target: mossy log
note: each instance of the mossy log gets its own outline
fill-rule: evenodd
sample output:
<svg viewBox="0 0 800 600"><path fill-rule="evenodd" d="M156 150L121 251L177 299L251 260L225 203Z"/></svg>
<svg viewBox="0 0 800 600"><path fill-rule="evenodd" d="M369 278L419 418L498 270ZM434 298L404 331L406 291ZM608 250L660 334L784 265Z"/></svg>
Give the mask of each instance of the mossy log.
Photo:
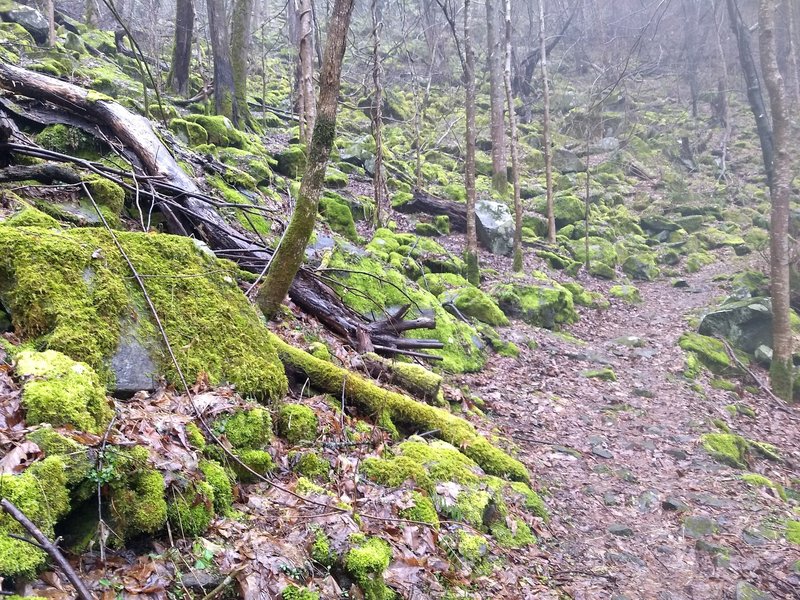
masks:
<svg viewBox="0 0 800 600"><path fill-rule="evenodd" d="M407 214L416 213L420 212L436 216L444 215L449 217L451 229L461 232L466 231L466 204L435 197L422 190L415 190L412 199L406 202L398 203L394 203L393 207L396 211Z"/></svg>
<svg viewBox="0 0 800 600"><path fill-rule="evenodd" d="M149 182L164 197L160 204L170 206L165 212L169 232L181 235L190 234L204 241L220 256L234 260L244 269L259 273L270 260L272 251L258 244L229 224L207 201L196 183L180 166L154 130L149 120L130 111L106 96L54 78L8 64L0 64L0 86L16 94L49 102L63 109L67 115L75 115L92 122L109 133L123 144L125 153L149 176L159 176ZM321 282L309 271L300 269L290 288L289 297L306 312L316 317L329 329L355 347L391 355L406 349L438 347L434 345L420 345L421 340L408 340L395 330L370 327L363 316L345 306L333 290ZM7 137L0 140L0 147L7 144Z"/></svg>
<svg viewBox="0 0 800 600"><path fill-rule="evenodd" d="M525 482L529 481L529 473L523 464L493 445L468 422L442 409L418 402L407 396L384 389L353 373L311 355L288 344L276 335L271 335L281 360L289 371L297 372L308 378L313 386L323 391L338 395L344 392L346 399L361 412L379 418L388 418L396 425L407 430L430 432L453 445L477 463L486 473Z"/></svg>
<svg viewBox="0 0 800 600"><path fill-rule="evenodd" d="M442 376L416 364L408 363L393 362L382 358L376 354L369 353L363 356L365 365L371 377L388 382L405 390L415 397L434 404L441 404L440 397Z"/></svg>

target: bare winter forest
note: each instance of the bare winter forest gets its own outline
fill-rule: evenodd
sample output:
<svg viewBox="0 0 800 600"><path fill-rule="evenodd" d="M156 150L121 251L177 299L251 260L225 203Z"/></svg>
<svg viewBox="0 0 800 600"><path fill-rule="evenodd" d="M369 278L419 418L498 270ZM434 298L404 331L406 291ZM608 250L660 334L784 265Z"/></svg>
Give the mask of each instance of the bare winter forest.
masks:
<svg viewBox="0 0 800 600"><path fill-rule="evenodd" d="M0 599L350 599L755 600L800 598L800 84L800 0L0 0Z"/></svg>

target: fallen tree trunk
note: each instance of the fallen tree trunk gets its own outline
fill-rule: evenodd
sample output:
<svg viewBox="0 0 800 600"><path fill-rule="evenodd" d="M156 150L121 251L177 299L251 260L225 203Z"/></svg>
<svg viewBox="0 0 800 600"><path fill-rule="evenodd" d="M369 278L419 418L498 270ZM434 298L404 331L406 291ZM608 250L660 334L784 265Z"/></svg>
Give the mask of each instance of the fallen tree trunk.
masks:
<svg viewBox="0 0 800 600"><path fill-rule="evenodd" d="M407 396L384 389L357 375L311 355L290 345L276 335L270 334L281 360L288 369L308 378L313 387L338 396L342 394L361 412L377 419L389 418L393 424L410 431L431 432L437 437L453 445L477 463L486 473L519 481L529 481L529 473L523 464L494 446L485 438L479 434L471 424L443 409L420 403Z"/></svg>
<svg viewBox="0 0 800 600"><path fill-rule="evenodd" d="M13 93L53 104L70 114L94 123L110 138L117 138L133 165L138 165L147 177L146 181L163 199L157 205L172 217L167 220L170 231L179 235L190 234L206 242L217 254L238 262L242 268L260 274L271 258L273 251L230 225L210 204L193 179L181 168L148 119L133 113L106 96L45 75L7 64L0 64L0 87ZM385 355L404 353L436 358L412 351L419 348L440 348L441 344L435 340L406 339L395 322L385 322L381 328L369 323L364 317L347 307L330 287L324 284L308 270L300 270L290 289L289 296L301 309L320 320L324 325L359 351L376 351ZM416 326L433 329L433 321ZM9 146L7 135L0 146Z"/></svg>
<svg viewBox="0 0 800 600"><path fill-rule="evenodd" d="M398 205L393 206L394 210L406 214L418 213L420 212L436 216L444 215L449 217L451 228L456 231L465 232L466 230L467 217L465 204L447 200L433 196L422 190L416 189L413 194L412 200Z"/></svg>

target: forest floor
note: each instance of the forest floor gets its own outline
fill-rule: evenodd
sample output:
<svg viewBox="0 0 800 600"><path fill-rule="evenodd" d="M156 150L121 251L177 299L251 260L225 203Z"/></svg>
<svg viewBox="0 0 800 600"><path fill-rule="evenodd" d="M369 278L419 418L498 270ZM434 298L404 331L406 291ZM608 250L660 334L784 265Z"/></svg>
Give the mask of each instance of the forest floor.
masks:
<svg viewBox="0 0 800 600"><path fill-rule="evenodd" d="M750 456L749 470L769 477L774 482L791 482L800 463L800 418L796 410L783 411L776 401L746 382L734 391L713 389L708 372L692 383L683 376L685 355L678 345L680 335L694 328L686 323L725 294L723 276L746 268L748 260L731 254L685 279L687 287L674 287L668 279L638 284L643 302L635 306L612 299L610 310L583 310L580 320L563 335L513 322L510 341L536 340L535 350L519 342L523 354L517 359L494 356L483 372L460 379L483 399L501 431L517 442L520 459L529 467L553 514L547 529L539 533L553 585L575 598L651 599L760 598L746 581L776 598L799 598L796 568L800 549L779 539L788 514L775 489L749 486L739 478L745 472L717 463L702 449L701 434L717 431L722 422L745 438L772 443L780 449L781 462ZM609 366L615 371L617 382L585 377L583 372ZM731 405L753 408L755 417L729 413ZM604 284L583 282L590 289Z"/></svg>

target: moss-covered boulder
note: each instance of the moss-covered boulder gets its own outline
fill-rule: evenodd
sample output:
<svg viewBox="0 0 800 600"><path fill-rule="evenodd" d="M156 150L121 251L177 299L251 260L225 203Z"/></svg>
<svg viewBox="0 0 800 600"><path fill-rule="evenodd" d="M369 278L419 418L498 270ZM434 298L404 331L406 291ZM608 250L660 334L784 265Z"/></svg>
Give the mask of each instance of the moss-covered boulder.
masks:
<svg viewBox="0 0 800 600"><path fill-rule="evenodd" d="M140 534L152 534L158 532L167 522L167 503L165 499L165 491L166 487L163 475L150 465L148 451L142 447L136 447L129 451L115 456L113 476L109 482L110 512L114 529L123 540L128 539Z"/></svg>
<svg viewBox="0 0 800 600"><path fill-rule="evenodd" d="M632 285L614 285L609 290L609 294L610 296L631 304L637 304L643 302L638 288Z"/></svg>
<svg viewBox="0 0 800 600"><path fill-rule="evenodd" d="M617 262L617 253L615 247L609 240L595 236L589 236L588 243L589 273L593 275L607 279L614 279L616 276L615 269ZM586 264L587 253L586 238L569 242L567 246L574 259L579 263Z"/></svg>
<svg viewBox="0 0 800 600"><path fill-rule="evenodd" d="M54 124L46 127L36 135L35 139L38 144L46 149L87 159L97 159L100 152L100 146L94 137L75 127L62 124Z"/></svg>
<svg viewBox="0 0 800 600"><path fill-rule="evenodd" d="M278 434L285 439L291 444L298 444L302 442L313 442L317 437L318 427L319 423L316 414L310 407L300 404L294 404L288 403L280 406L278 410L277 423Z"/></svg>
<svg viewBox="0 0 800 600"><path fill-rule="evenodd" d="M63 354L52 350L41 352L25 350L16 355L15 372L23 381L22 403L26 411L26 422L30 425L48 423L57 426L69 425L76 429L93 433L103 433L113 415L105 395L105 389L94 370L87 364L75 361Z"/></svg>
<svg viewBox="0 0 800 600"><path fill-rule="evenodd" d="M698 330L700 334L713 337L721 337L726 339L736 348L748 353L753 353L760 346L772 347L772 306L769 298L747 298L732 302L726 302L703 316Z"/></svg>
<svg viewBox="0 0 800 600"><path fill-rule="evenodd" d="M441 364L444 369L451 372L470 372L479 370L485 362L485 357L476 342L477 334L472 327L448 313L434 295L415 284L399 270L414 262L413 257L400 254L405 251L391 232L378 239L385 240L385 244L377 244L374 238L370 246L382 249L370 255L362 255L337 248L329 262L329 268L341 270L330 273L343 284L337 291L348 306L363 314L383 318L387 309L412 303L409 317L432 314L436 319L436 329L412 330L406 334L412 337L436 339L444 344L444 348L436 352L443 357ZM382 256L388 261L389 265L378 258ZM428 242L432 240L410 236ZM391 254L383 250L394 250Z"/></svg>
<svg viewBox="0 0 800 600"><path fill-rule="evenodd" d="M276 156L277 162L276 170L281 174L291 178L299 178L305 170L306 166L306 149L304 145L298 144L290 146Z"/></svg>
<svg viewBox="0 0 800 600"><path fill-rule="evenodd" d="M660 271L656 263L657 261L655 254L647 252L642 252L630 256L622 263L622 270L633 279L643 281L651 281L659 276Z"/></svg>
<svg viewBox="0 0 800 600"><path fill-rule="evenodd" d="M553 281L543 281L541 285L530 285L518 283L507 283L495 285L490 292L497 302L502 311L511 318L518 318L532 325L553 329L563 324L571 323L577 320L578 316L574 309L574 303L571 292L559 284Z"/></svg>
<svg viewBox="0 0 800 600"><path fill-rule="evenodd" d="M723 373L731 367L731 360L725 348L724 344L720 340L700 334L690 332L683 335L679 341L679 345L684 351L692 353L704 366L714 373L719 374Z"/></svg>
<svg viewBox="0 0 800 600"><path fill-rule="evenodd" d="M230 120L226 116L208 115L187 115L184 120L200 125L206 131L208 143L221 147L227 147L229 146L241 149L246 149L249 144L247 136L236 128Z"/></svg>
<svg viewBox="0 0 800 600"><path fill-rule="evenodd" d="M466 270L463 260L449 252L442 246L434 240L407 233L396 233L386 228L379 228L366 248L373 254L397 268L401 268L409 274L413 274L416 265L435 273L448 273L461 274Z"/></svg>
<svg viewBox="0 0 800 600"><path fill-rule="evenodd" d="M65 465L59 457L52 456L32 465L22 475L0 475L0 498L7 499L16 506L51 540L54 536L54 526L70 509L69 495ZM10 537L9 534L25 537L29 536L28 532L5 511L0 511L0 577L32 579L40 568L44 566L47 556L44 551L22 540Z"/></svg>
<svg viewBox="0 0 800 600"><path fill-rule="evenodd" d="M553 199L553 212L557 227L560 228L570 224L575 223L584 219L585 209L585 203L575 195L566 192L557 194ZM541 198L536 201L535 207L537 212L543 215L547 215L547 207L546 198Z"/></svg>
<svg viewBox="0 0 800 600"><path fill-rule="evenodd" d="M391 546L385 540L375 537L366 537L361 534L356 534L351 538L353 545L344 557L344 563L348 573L356 581L362 592L365 600L390 600L396 596L386 584L383 577L383 573L389 566L392 556Z"/></svg>
<svg viewBox="0 0 800 600"><path fill-rule="evenodd" d="M148 356L155 370L171 382L178 382L176 371L165 350L141 292L107 230L80 228L66 231L37 227L16 227L0 224L0 302L11 314L15 332L23 339L35 341L38 345L88 363L106 383L113 384L121 360L133 346L137 365ZM190 239L168 235L117 232L117 238L139 273L144 274L148 293L159 315L182 370L191 382L204 373L212 384L230 382L243 394L266 398L282 398L287 386L284 370L273 349L259 315L236 286L237 268L204 252Z"/></svg>
<svg viewBox="0 0 800 600"><path fill-rule="evenodd" d="M167 513L170 524L173 531L184 537L192 537L202 534L208 527L214 517L214 505L215 499L213 487L206 481L188 481L183 489L179 489L174 485L171 490L172 496L168 504Z"/></svg>
<svg viewBox="0 0 800 600"><path fill-rule="evenodd" d="M344 236L351 241L358 241L358 235L356 230L352 212L348 204L338 197L333 195L324 195L320 198L319 205L319 211L332 230Z"/></svg>
<svg viewBox="0 0 800 600"><path fill-rule="evenodd" d="M335 189L339 189L347 187L349 180L348 175L333 167L328 167L325 174L324 183L327 188Z"/></svg>
<svg viewBox="0 0 800 600"><path fill-rule="evenodd" d="M447 273L443 274L428 274L418 279L418 284L435 294L446 308L451 307L457 316L461 315L474 318L481 322L496 326L508 325L508 319L491 296L469 283L464 277L454 274Z"/></svg>
<svg viewBox="0 0 800 600"><path fill-rule="evenodd" d="M193 147L209 143L209 138L208 133L204 127L198 123L177 118L169 122L169 129L174 132L178 138L186 144Z"/></svg>

